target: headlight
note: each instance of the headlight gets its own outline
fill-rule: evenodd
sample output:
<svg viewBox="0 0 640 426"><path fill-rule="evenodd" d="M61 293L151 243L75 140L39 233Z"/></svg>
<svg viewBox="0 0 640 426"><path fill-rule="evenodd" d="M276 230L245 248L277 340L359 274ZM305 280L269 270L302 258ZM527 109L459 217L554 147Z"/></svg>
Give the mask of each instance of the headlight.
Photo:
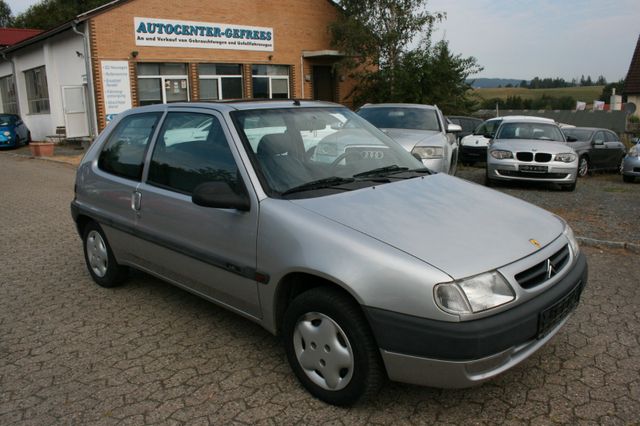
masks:
<svg viewBox="0 0 640 426"><path fill-rule="evenodd" d="M491 156L496 159L508 159L513 158L513 154L511 151L501 150L491 150L490 153Z"/></svg>
<svg viewBox="0 0 640 426"><path fill-rule="evenodd" d="M515 293L503 277L497 271L493 271L468 278L448 283L438 284L434 289L434 295L436 303L441 309L454 314L465 314L476 313L502 305L515 299Z"/></svg>
<svg viewBox="0 0 640 426"><path fill-rule="evenodd" d="M640 156L640 154L639 145L637 144L630 148L628 154L631 156Z"/></svg>
<svg viewBox="0 0 640 426"><path fill-rule="evenodd" d="M8 131L4 131L3 134L3 135L8 137L9 136L12 134Z"/></svg>
<svg viewBox="0 0 640 426"><path fill-rule="evenodd" d="M444 157L444 150L442 147L430 146L423 147L416 147L412 150L412 154L417 154L420 158L425 159L435 159Z"/></svg>
<svg viewBox="0 0 640 426"><path fill-rule="evenodd" d="M565 162L566 163L570 163L576 160L576 155L572 153L559 153L561 154L556 154L555 159L557 161Z"/></svg>
<svg viewBox="0 0 640 426"><path fill-rule="evenodd" d="M580 251L578 242L577 241L571 227L565 222L565 228L563 232L564 236L565 235L569 242L569 244L574 255L574 257L577 257Z"/></svg>

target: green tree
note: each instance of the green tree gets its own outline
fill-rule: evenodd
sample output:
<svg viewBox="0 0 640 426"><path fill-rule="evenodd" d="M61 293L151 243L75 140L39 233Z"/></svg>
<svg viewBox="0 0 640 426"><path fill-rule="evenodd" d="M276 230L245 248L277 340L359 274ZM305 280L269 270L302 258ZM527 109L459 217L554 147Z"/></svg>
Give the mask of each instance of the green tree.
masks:
<svg viewBox="0 0 640 426"><path fill-rule="evenodd" d="M110 0L43 0L31 6L24 12L16 16L13 23L14 27L28 28L49 29L68 21L80 14L110 2Z"/></svg>
<svg viewBox="0 0 640 426"><path fill-rule="evenodd" d="M617 95L622 95L625 80L622 79L617 82L613 82L608 84L604 86L601 94L599 100L609 103L614 87ZM626 102L626 96L623 96L622 102Z"/></svg>
<svg viewBox="0 0 640 426"><path fill-rule="evenodd" d="M12 25L13 19L11 9L9 5L3 0L0 0L0 27L9 27Z"/></svg>

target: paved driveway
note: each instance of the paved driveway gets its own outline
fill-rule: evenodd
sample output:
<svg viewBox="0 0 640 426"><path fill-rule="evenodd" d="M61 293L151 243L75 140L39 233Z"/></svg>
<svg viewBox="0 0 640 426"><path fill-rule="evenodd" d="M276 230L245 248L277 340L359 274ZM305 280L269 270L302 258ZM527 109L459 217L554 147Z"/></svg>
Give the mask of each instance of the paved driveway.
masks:
<svg viewBox="0 0 640 426"><path fill-rule="evenodd" d="M348 409L330 407L310 397L293 378L277 338L250 322L146 275L136 274L126 286L107 290L94 285L84 267L80 242L69 215L74 169L69 166L15 157L8 153L0 153L0 257L0 424L230 424L349 424L514 423L627 424L640 421L640 296L638 255L630 252L587 248L592 276L579 307L566 326L545 348L515 369L478 388L467 390L441 390L389 383L374 402Z"/></svg>

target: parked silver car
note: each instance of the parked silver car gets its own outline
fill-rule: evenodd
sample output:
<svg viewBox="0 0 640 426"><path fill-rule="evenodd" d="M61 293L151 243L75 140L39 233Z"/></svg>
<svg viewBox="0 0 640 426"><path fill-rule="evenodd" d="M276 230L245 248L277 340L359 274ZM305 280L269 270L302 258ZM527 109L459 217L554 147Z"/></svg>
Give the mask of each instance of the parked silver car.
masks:
<svg viewBox="0 0 640 426"><path fill-rule="evenodd" d="M457 169L458 149L458 142L456 133L462 130L460 126L452 123L448 124L440 110L435 106L416 104L366 104L358 110L358 114L376 126L421 160L425 166L434 171L454 175Z"/></svg>
<svg viewBox="0 0 640 426"><path fill-rule="evenodd" d="M313 395L331 404L347 405L375 394L385 379L439 387L466 387L486 381L526 359L555 335L576 306L587 280L587 265L570 228L561 218L517 199L442 173L434 174L397 143L356 114L339 105L314 102L282 101L211 104L173 104L144 107L119 114L89 149L78 168L71 211L83 243L86 264L93 281L108 288L124 281L129 267L143 270L233 311L282 336L287 356L296 377ZM333 161L315 160L316 151L327 139L345 144L344 153L334 153ZM473 206L474 221L468 221L469 206Z"/></svg>
<svg viewBox="0 0 640 426"><path fill-rule="evenodd" d="M564 134L553 120L538 117L516 118L505 117L490 143L487 154L486 183L488 187L502 181L539 181L559 184L562 189L573 191L576 186L578 162L578 157L573 149L567 145Z"/></svg>
<svg viewBox="0 0 640 426"><path fill-rule="evenodd" d="M623 178L624 182L633 182L636 178L640 178L640 138L635 140L635 145L632 146L623 160L621 171Z"/></svg>

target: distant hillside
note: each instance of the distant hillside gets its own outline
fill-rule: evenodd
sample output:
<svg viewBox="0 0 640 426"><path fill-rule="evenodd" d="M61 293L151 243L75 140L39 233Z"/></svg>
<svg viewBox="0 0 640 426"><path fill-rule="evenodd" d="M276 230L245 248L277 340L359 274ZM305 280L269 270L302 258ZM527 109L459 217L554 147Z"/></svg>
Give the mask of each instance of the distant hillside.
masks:
<svg viewBox="0 0 640 426"><path fill-rule="evenodd" d="M511 79L495 78L478 78L476 79L468 79L467 83L471 84L473 88L493 88L504 87L510 84L513 86L518 87L522 80Z"/></svg>
<svg viewBox="0 0 640 426"><path fill-rule="evenodd" d="M591 103L595 100L597 100L602 92L603 86L589 86L585 87L573 87L567 88L545 89L504 88L482 88L474 90L474 93L484 99L490 99L495 98L506 99L510 96L518 96L524 99L537 99L545 95L555 97L560 97L569 96L577 100Z"/></svg>

